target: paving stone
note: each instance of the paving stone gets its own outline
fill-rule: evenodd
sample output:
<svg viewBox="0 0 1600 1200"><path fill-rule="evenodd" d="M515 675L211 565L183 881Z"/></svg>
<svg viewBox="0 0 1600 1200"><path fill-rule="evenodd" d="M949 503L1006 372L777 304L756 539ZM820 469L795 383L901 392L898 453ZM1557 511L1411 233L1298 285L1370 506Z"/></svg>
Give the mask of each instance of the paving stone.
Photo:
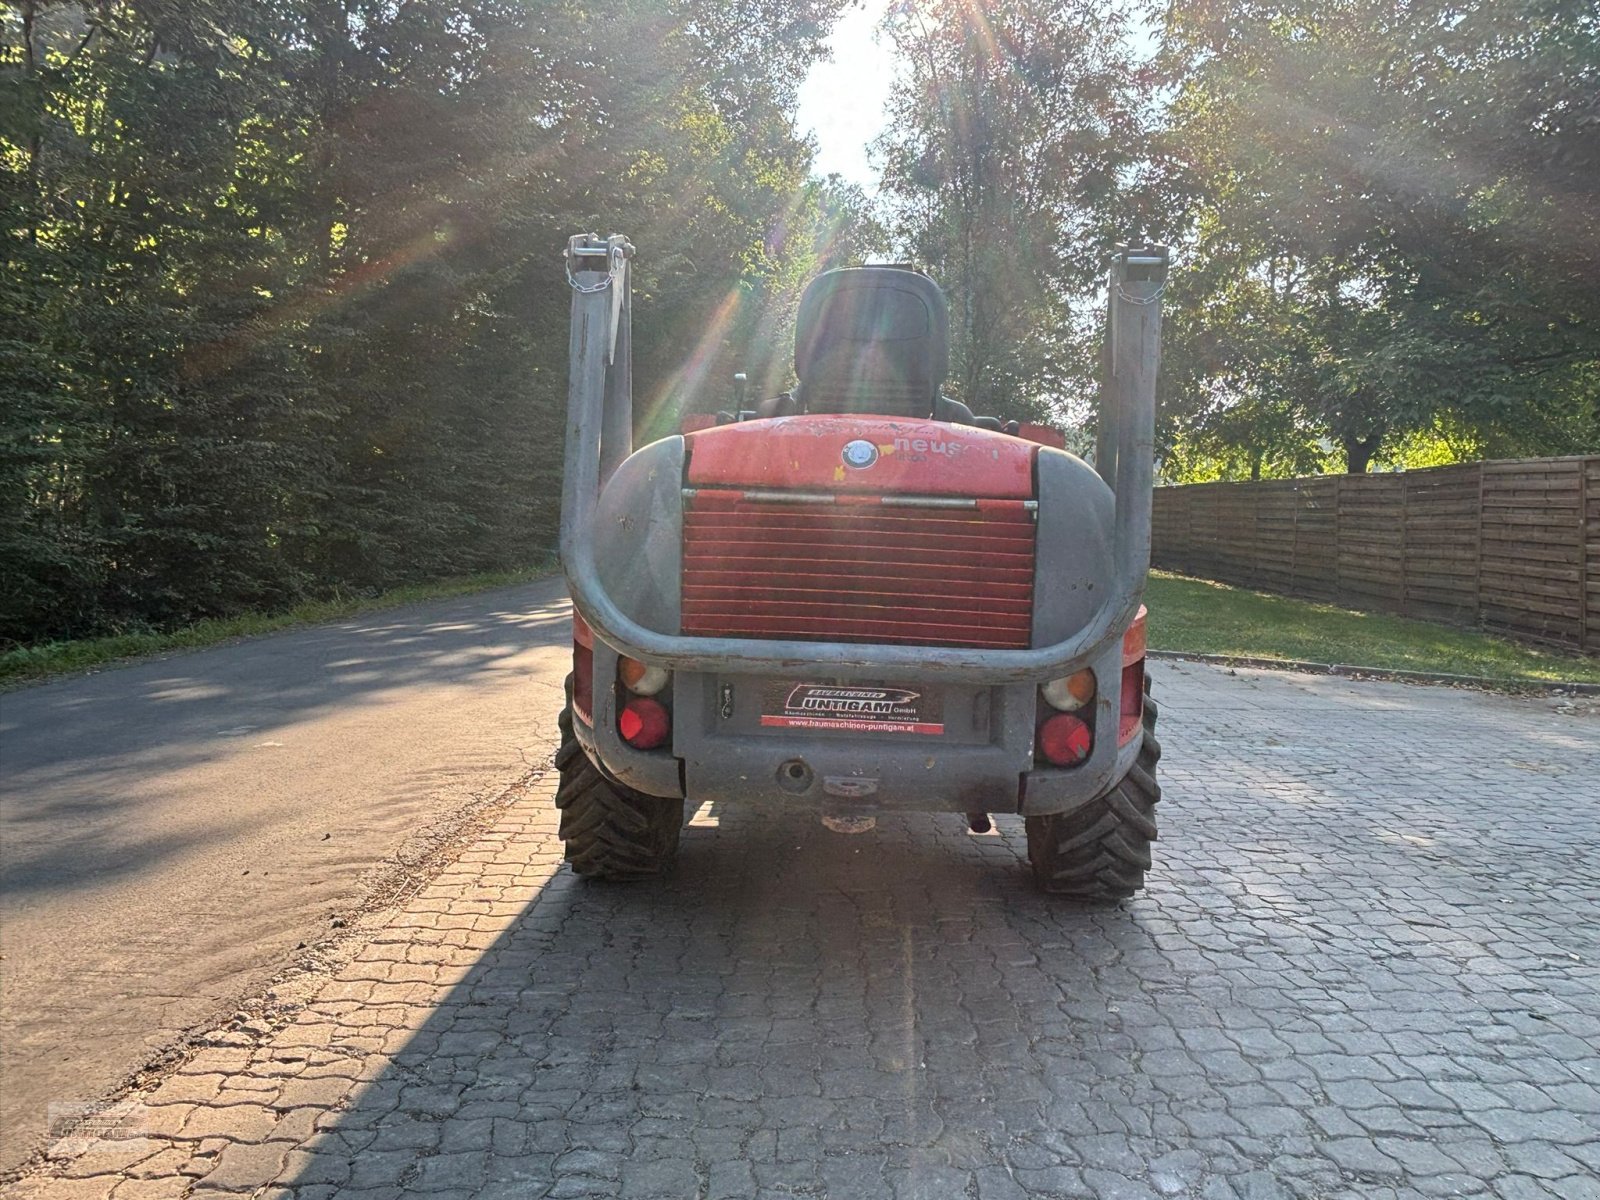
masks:
<svg viewBox="0 0 1600 1200"><path fill-rule="evenodd" d="M259 1144L232 1144L223 1149L214 1168L200 1179L205 1188L242 1192L253 1192L265 1183L276 1179L293 1147L290 1143L268 1142Z"/></svg>
<svg viewBox="0 0 1600 1200"><path fill-rule="evenodd" d="M297 1188L323 1185L334 1186L341 1184L350 1178L352 1171L350 1160L339 1154L318 1152L314 1150L296 1149L289 1154L281 1173L281 1178L293 1181Z"/></svg>
<svg viewBox="0 0 1600 1200"><path fill-rule="evenodd" d="M620 1177L622 1156L611 1152L589 1149L579 1149L571 1151L556 1158L553 1165L558 1174L571 1174L613 1179Z"/></svg>
<svg viewBox="0 0 1600 1200"><path fill-rule="evenodd" d="M1157 1193L1146 1184L1138 1180L1122 1174L1085 1167L1082 1174L1085 1183L1097 1200L1157 1200Z"/></svg>
<svg viewBox="0 0 1600 1200"><path fill-rule="evenodd" d="M699 1179L692 1160L680 1158L658 1158L644 1154L638 1159L622 1164L620 1195L630 1200L663 1197L675 1198L695 1195L699 1190Z"/></svg>
<svg viewBox="0 0 1600 1200"><path fill-rule="evenodd" d="M1031 1196L1037 1194L1074 1196L1087 1194L1088 1186L1081 1173L1075 1168L1060 1166L1038 1169L1017 1169L1012 1174L1017 1183L1022 1186L1026 1194Z"/></svg>
<svg viewBox="0 0 1600 1200"><path fill-rule="evenodd" d="M1010 1172L998 1167L988 1167L977 1170L974 1174L976 1186L976 1200L1027 1200L1028 1194Z"/></svg>
<svg viewBox="0 0 1600 1200"><path fill-rule="evenodd" d="M1600 890L1600 802L1574 804L1584 781L1600 780L1600 719L1554 715L1541 700L1161 662L1151 672L1163 704L1162 831L1147 892L1120 907L1085 908L1035 894L1027 876L1023 822L1002 813L990 835L971 835L961 816L882 816L873 834L842 839L801 813L715 804L686 829L676 870L632 887L586 885L560 867L553 775L403 906L297 1021L259 1047L210 1049L147 1096L151 1155L106 1172L87 1159L54 1165L4 1191L6 1200L141 1200L194 1193L312 1200L704 1196L705 1200L902 1199L1412 1200L1435 1196L1600 1198L1600 923L1575 920ZM547 696L529 711L529 730L554 728Z"/></svg>
<svg viewBox="0 0 1600 1200"><path fill-rule="evenodd" d="M1346 1172L1360 1176L1391 1176L1401 1174L1401 1169L1395 1160L1384 1154L1372 1140L1364 1138L1343 1138L1321 1143L1319 1150Z"/></svg>
<svg viewBox="0 0 1600 1200"><path fill-rule="evenodd" d="M738 1200L753 1193L755 1189L755 1181L749 1163L729 1160L710 1163L705 1200Z"/></svg>
<svg viewBox="0 0 1600 1200"><path fill-rule="evenodd" d="M1267 1170L1254 1170L1231 1179L1235 1191L1243 1200L1285 1200L1293 1194L1273 1173Z"/></svg>
<svg viewBox="0 0 1600 1200"><path fill-rule="evenodd" d="M617 1185L615 1181L579 1175L564 1175L557 1179L545 1194L548 1200L583 1200L593 1197L604 1197L612 1200L617 1194Z"/></svg>

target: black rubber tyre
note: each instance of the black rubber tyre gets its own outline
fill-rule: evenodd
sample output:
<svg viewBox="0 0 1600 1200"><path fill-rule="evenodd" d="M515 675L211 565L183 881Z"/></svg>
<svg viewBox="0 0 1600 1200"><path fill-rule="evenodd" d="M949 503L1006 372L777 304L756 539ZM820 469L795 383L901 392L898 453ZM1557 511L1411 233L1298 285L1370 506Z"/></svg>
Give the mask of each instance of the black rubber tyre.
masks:
<svg viewBox="0 0 1600 1200"><path fill-rule="evenodd" d="M1138 757L1126 776L1106 795L1069 812L1026 819L1027 850L1036 881L1044 891L1089 900L1111 901L1130 897L1143 887L1145 873L1151 866L1150 844L1158 837L1154 808L1161 796L1155 770L1161 751L1155 732L1157 705L1150 697L1146 679L1142 742Z"/></svg>
<svg viewBox="0 0 1600 1200"><path fill-rule="evenodd" d="M559 718L560 743L554 759L560 776L555 802L560 812L559 835L565 845L565 858L574 873L588 878L621 880L642 878L658 874L670 866L678 847L683 815L683 801L646 795L610 782L596 767L574 735L572 708L572 678L567 677L566 704Z"/></svg>

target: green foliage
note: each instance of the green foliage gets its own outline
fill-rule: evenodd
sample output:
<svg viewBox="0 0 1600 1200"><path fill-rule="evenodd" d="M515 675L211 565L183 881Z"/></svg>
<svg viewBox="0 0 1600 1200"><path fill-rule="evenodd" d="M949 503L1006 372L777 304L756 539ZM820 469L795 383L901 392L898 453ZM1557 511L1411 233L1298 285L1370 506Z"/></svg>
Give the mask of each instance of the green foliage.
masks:
<svg viewBox="0 0 1600 1200"><path fill-rule="evenodd" d="M568 298L557 257L570 232L625 230L638 245L640 425L659 433L687 409L724 405L733 345L763 333L773 361L802 276L871 234L858 196L807 179L809 150L790 125L794 89L843 0L592 0L414 0L402 5L356 0L28 0L0 5L0 227L7 269L0 285L0 643L170 628L332 593L511 567L540 559L553 542L564 418Z"/></svg>
<svg viewBox="0 0 1600 1200"><path fill-rule="evenodd" d="M876 147L884 160L883 187L895 240L945 286L952 308L952 369L949 390L981 413L1041 419L1062 412L1093 372L1094 317L1079 311L1079 302L1094 295L1113 244L1140 234L1139 193L1130 186L1142 165L1145 95L1124 47L1130 25L1125 11L1082 0L909 0L888 19L903 71L892 97L889 127Z"/></svg>
<svg viewBox="0 0 1600 1200"><path fill-rule="evenodd" d="M1179 0L1167 10L1161 74L1174 99L1157 155L1165 201L1187 241L1175 281L1163 387L1169 477L1194 479L1222 462L1231 476L1302 473L1330 453L1349 471L1407 460L1399 449L1420 437L1468 455L1509 456L1582 452L1600 445L1600 13L1589 0L1286 0L1264 6L1232 0Z"/></svg>
<svg viewBox="0 0 1600 1200"><path fill-rule="evenodd" d="M1143 237L1175 244L1161 387L1163 473L1171 480L1265 477L1484 456L1576 453L1600 447L1600 12L1590 0L1188 0L1145 8L1161 25L1160 51L1142 63L1127 48L1139 28L1127 7L1052 0L907 0L887 20L902 62L888 130L878 145L891 231L901 248L931 269L951 295L955 359L951 389L985 412L1083 417L1100 355L1099 275L1111 244Z"/></svg>

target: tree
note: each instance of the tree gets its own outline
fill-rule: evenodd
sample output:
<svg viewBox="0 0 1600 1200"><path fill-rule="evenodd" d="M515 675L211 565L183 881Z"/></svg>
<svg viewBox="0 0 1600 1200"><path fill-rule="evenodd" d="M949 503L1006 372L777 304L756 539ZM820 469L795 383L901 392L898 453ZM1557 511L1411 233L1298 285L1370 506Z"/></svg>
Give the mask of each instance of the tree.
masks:
<svg viewBox="0 0 1600 1200"><path fill-rule="evenodd" d="M643 427L665 428L685 406L712 407L709 385L675 387L678 363L727 362L735 333L779 331L803 268L854 236L826 228L858 214L847 197L807 180L810 152L789 121L794 89L842 0L591 0L412 0L403 6L364 0L29 0L0 7L0 196L7 272L0 282L0 346L6 351L0 455L0 643L174 624L327 592L531 562L554 542L565 393L567 299L556 258L570 232L624 230L638 241L639 356ZM736 323L725 319L728 297L743 298Z"/></svg>
<svg viewBox="0 0 1600 1200"><path fill-rule="evenodd" d="M1140 235L1146 217L1133 186L1144 156L1143 99L1126 47L1128 14L1083 0L909 0L888 21L904 74L893 92L889 127L878 144L891 232L903 249L940 279L952 302L952 392L980 412L1041 418L1063 407L1089 373L1075 303L1097 290L1113 243Z"/></svg>
<svg viewBox="0 0 1600 1200"><path fill-rule="evenodd" d="M1412 434L1442 431L1487 454L1566 453L1600 445L1600 399L1593 365L1600 357L1600 119L1600 14L1578 0L1429 0L1292 0L1263 7L1226 0L1181 0L1168 11L1162 73L1174 92L1163 186L1169 207L1192 214L1189 267L1175 284L1175 308L1206 311L1213 323L1180 323L1168 360L1181 365L1163 389L1176 455L1221 444L1245 449L1274 429L1271 452L1288 466L1310 438L1337 449L1346 469L1357 473ZM1245 419L1265 406L1280 415L1275 426ZM1257 337L1263 323L1281 335Z"/></svg>

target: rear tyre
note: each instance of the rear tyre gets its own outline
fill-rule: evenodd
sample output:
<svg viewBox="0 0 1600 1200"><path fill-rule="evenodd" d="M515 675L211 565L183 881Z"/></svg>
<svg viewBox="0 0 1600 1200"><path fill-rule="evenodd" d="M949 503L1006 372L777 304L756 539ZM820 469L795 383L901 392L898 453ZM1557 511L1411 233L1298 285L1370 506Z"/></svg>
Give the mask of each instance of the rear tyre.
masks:
<svg viewBox="0 0 1600 1200"><path fill-rule="evenodd" d="M1154 809L1161 797L1155 769L1162 750L1155 734L1157 704L1150 698L1147 678L1141 749L1135 762L1123 779L1106 795L1067 813L1026 818L1027 851L1036 881L1044 891L1089 900L1111 901L1131 897L1143 887L1145 873L1151 866L1150 844L1158 837Z"/></svg>
<svg viewBox="0 0 1600 1200"><path fill-rule="evenodd" d="M657 875L669 866L677 851L684 809L681 800L646 795L613 783L600 773L576 738L573 726L572 677L566 681L566 704L559 718L560 743L554 759L560 778L555 801L560 812L559 835L565 845L565 857L574 874L595 879L626 880Z"/></svg>

